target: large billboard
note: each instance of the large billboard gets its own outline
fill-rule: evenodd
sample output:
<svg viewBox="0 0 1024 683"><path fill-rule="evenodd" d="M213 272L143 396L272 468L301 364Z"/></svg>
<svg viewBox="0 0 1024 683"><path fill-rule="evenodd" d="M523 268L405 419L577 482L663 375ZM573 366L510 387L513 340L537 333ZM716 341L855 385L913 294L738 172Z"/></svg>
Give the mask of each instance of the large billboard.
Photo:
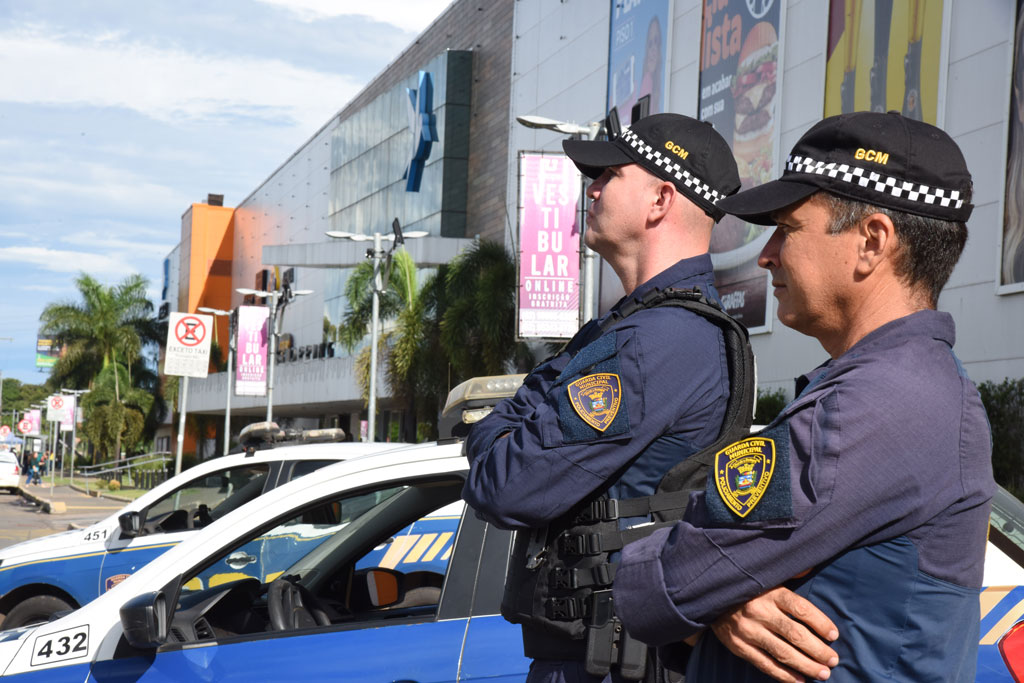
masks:
<svg viewBox="0 0 1024 683"><path fill-rule="evenodd" d="M1024 1L1018 0L1015 39L1013 71L1010 104L1006 189L1003 230L1001 243L999 283L1001 291L1024 291Z"/></svg>
<svg viewBox="0 0 1024 683"><path fill-rule="evenodd" d="M667 65L671 63L669 57L672 0L612 0L611 7L607 95L607 111L616 106L622 125L630 124L631 107L643 96L650 95L649 114L664 112L667 104Z"/></svg>
<svg viewBox="0 0 1024 683"><path fill-rule="evenodd" d="M269 308L265 306L239 306L238 311L238 321L236 347L237 351L235 387L235 395L266 396L268 357L269 325Z"/></svg>
<svg viewBox="0 0 1024 683"><path fill-rule="evenodd" d="M936 124L941 83L940 77L943 28L943 0L830 0L829 26L824 115L828 116L855 111L899 111L911 118Z"/></svg>
<svg viewBox="0 0 1024 683"><path fill-rule="evenodd" d="M704 3L698 107L699 119L711 122L732 148L738 167L743 190L765 183L778 174L777 164L780 131L779 118L781 89L779 81L781 50L782 1L717 0ZM732 216L725 216L712 232L711 250L718 288L726 310L753 331L767 330L770 319L767 307L767 272L757 266L757 258L770 233L765 227L748 223Z"/></svg>
<svg viewBox="0 0 1024 683"><path fill-rule="evenodd" d="M519 275L517 302L517 334L519 338L567 339L574 335L580 324L580 299L579 286L580 264L580 217L578 206L581 190L581 177L575 165L563 154L519 153Z"/></svg>
<svg viewBox="0 0 1024 683"><path fill-rule="evenodd" d="M60 357L62 348L59 342L49 337L38 336L35 363L36 367L41 368L52 368Z"/></svg>

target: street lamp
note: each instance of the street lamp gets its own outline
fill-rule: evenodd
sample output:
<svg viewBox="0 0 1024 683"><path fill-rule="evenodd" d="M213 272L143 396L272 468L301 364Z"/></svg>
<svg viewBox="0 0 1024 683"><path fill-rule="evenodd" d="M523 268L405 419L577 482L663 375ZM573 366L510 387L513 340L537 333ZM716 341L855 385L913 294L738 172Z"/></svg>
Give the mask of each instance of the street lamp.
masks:
<svg viewBox="0 0 1024 683"><path fill-rule="evenodd" d="M585 136L590 140L594 140L601 133L603 122L594 122L584 125L552 119L545 117L533 115L522 115L515 118L517 122L528 128L550 130L569 135Z"/></svg>
<svg viewBox="0 0 1024 683"><path fill-rule="evenodd" d="M206 307L198 307L197 311L217 316L227 316L229 320L229 329L227 371L227 389L223 446L223 455L228 455L230 439L230 423L231 399L233 376L233 354L235 347L235 336L237 321L236 310L228 311Z"/></svg>
<svg viewBox="0 0 1024 683"><path fill-rule="evenodd" d="M376 425L377 371L377 354L379 318L379 297L384 291L385 282L381 272L381 264L385 257L390 258L391 254L398 245L404 244L404 240L423 237L429 234L425 231L412 231L403 234L399 221L396 217L392 224L392 234L385 235L377 231L371 235L352 233L341 231L329 231L325 233L328 237L356 241L364 241L373 240L373 248L367 250L367 257L373 259L371 336L371 359L368 416L368 442L374 442ZM384 240L395 242L385 254L382 245Z"/></svg>
<svg viewBox="0 0 1024 683"><path fill-rule="evenodd" d="M277 338L280 334L280 321L283 316L284 309L295 297L313 294L313 290L292 290L290 284L285 283L281 288L269 291L258 290L246 288L237 288L235 291L243 295L250 295L270 300L270 311L269 320L270 338L269 361L267 380L267 403L266 422L272 421L273 389Z"/></svg>
<svg viewBox="0 0 1024 683"><path fill-rule="evenodd" d="M534 115L522 115L516 117L516 121L525 127L535 129L549 130L567 135L594 140L606 129L606 122L592 122L585 125L562 121ZM582 241L587 229L585 215L581 219L580 239L583 257L584 280L583 285L583 295L580 302L581 306L581 325L594 318L594 260L597 254ZM585 208L586 196L586 190L584 186L581 199Z"/></svg>
<svg viewBox="0 0 1024 683"><path fill-rule="evenodd" d="M91 391L87 389L81 390L66 389L62 387L60 392L65 394L74 395L75 399L75 407L72 417L71 461L69 469L69 475L71 483L73 483L73 471L75 460L75 448L77 425L77 412L80 405L79 400L82 395ZM66 459L66 451L60 465L63 473L63 460Z"/></svg>

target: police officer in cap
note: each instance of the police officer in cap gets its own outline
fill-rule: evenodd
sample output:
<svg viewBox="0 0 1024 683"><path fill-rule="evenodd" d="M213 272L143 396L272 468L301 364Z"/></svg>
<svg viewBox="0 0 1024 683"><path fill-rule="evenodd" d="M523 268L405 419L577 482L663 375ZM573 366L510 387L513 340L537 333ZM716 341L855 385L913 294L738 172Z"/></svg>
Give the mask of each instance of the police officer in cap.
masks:
<svg viewBox="0 0 1024 683"><path fill-rule="evenodd" d="M580 619L588 608L573 589L608 587L615 571L606 554L600 567L582 567L558 589L549 584L558 577L533 575L534 570L556 572L573 563L562 557L553 538L579 515L583 506L598 498L626 499L652 494L664 474L674 465L715 440L722 426L730 388L722 330L699 315L679 308L647 308L623 317L624 308L655 290L698 288L708 299L718 302L708 250L712 227L723 215L717 204L740 187L736 165L728 145L710 124L677 114L656 114L638 120L611 141L563 141L565 152L592 181L586 193L591 200L584 240L613 267L627 293L606 316L583 327L562 352L533 369L513 398L503 401L470 431L465 447L471 466L463 497L481 517L502 528L519 529L502 612L511 620L523 624L524 652L535 660L529 681L601 680L585 673L586 641ZM649 516L617 520L622 527L646 523Z"/></svg>
<svg viewBox="0 0 1024 683"><path fill-rule="evenodd" d="M937 300L966 242L973 184L960 149L942 129L893 113L858 112L827 118L811 128L794 146L781 178L719 202L718 207L754 223L778 225L760 255L759 264L770 271L781 323L817 339L831 358L802 377L798 395L764 431L718 452L705 491L694 495L683 521L624 548L613 593L619 617L634 636L654 645L677 642L712 624L732 649L748 656L750 649L731 635L727 622L742 602L782 583L819 607L838 626L837 659L829 681L973 681L979 636L978 603L993 482L990 461L990 433L980 396L953 352L955 333L951 315L936 310ZM768 676L734 655L706 630L689 660L686 682L768 680ZM791 672L759 660L755 665L782 680L796 680Z"/></svg>

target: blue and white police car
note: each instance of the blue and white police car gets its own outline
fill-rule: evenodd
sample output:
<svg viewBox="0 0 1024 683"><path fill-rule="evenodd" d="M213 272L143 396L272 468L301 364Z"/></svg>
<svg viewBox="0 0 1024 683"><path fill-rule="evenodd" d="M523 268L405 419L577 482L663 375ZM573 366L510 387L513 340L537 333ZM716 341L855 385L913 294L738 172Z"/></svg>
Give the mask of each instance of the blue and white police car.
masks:
<svg viewBox="0 0 1024 683"><path fill-rule="evenodd" d="M56 613L78 608L106 592L147 563L208 524L274 487L345 458L396 448L399 444L375 443L305 443L300 447L287 442L275 444L275 437L284 439L283 432L264 423L263 429L252 430L246 435L272 448L212 459L189 469L154 488L119 511L90 526L20 543L0 550L0 628L7 629L43 621ZM338 436L327 429L295 435L294 443Z"/></svg>
<svg viewBox="0 0 1024 683"><path fill-rule="evenodd" d="M522 681L529 667L521 653L519 629L497 616L511 539L509 533L486 525L458 500L468 467L458 443L431 444L357 458L333 465L271 491L170 550L85 607L52 622L0 633L0 675L17 681L164 681L339 680ZM1003 491L995 503L985 589L981 596L982 628L977 681L1014 681L999 656L996 640L1024 609L1020 534L1022 505ZM292 536L300 552L278 553L265 539ZM253 567L255 576L231 573L241 562Z"/></svg>
<svg viewBox="0 0 1024 683"><path fill-rule="evenodd" d="M0 674L24 681L347 680L522 681L529 667L519 645L519 629L497 615L512 536L477 519L459 500L468 467L459 443L431 444L357 458L329 466L267 493L172 548L81 609L54 621L0 633ZM280 552L264 539L292 536L302 557ZM231 573L240 565L256 569L257 577Z"/></svg>

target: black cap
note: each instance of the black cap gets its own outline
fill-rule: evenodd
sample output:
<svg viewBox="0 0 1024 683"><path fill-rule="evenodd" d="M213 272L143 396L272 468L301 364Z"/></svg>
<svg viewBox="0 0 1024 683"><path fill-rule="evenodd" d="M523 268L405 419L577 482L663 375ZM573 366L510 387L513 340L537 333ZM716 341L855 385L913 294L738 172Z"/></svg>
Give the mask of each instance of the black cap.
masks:
<svg viewBox="0 0 1024 683"><path fill-rule="evenodd" d="M717 221L725 214L717 207L718 201L739 190L740 182L735 161L728 145L711 124L678 114L661 113L639 119L613 139L605 141L563 140L563 150L585 176L598 178L607 167L636 163L655 176L673 183L680 191Z"/></svg>
<svg viewBox="0 0 1024 683"><path fill-rule="evenodd" d="M797 202L821 190L849 199L917 215L951 221L967 222L974 206L968 202L972 181L961 150L948 134L935 126L905 117L898 113L854 112L825 118L807 131L794 146L780 179L744 191L719 203L719 207L729 213L756 224L773 225L771 213Z"/></svg>

